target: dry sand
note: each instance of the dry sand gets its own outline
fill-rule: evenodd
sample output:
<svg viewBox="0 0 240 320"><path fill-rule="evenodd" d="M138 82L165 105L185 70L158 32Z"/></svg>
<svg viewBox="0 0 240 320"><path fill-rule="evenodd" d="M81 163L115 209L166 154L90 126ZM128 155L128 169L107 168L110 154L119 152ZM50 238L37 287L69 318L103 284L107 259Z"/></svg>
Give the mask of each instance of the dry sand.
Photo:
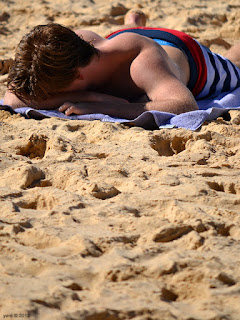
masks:
<svg viewBox="0 0 240 320"><path fill-rule="evenodd" d="M150 131L135 127L129 128L119 124L65 120L52 118L40 121L28 120L1 110L0 118L0 318L23 318L47 320L118 320L123 319L146 320L223 320L240 320L240 133L240 113L232 110L228 119L220 118L204 125L196 132L180 129L169 129ZM73 28L87 28L98 32L103 36L122 26L124 13L131 8L143 8L149 19L148 26L160 26L178 29L187 32L216 51L224 54L228 47L240 38L240 9L239 0L201 0L171 1L161 0L129 0L118 2L107 2L103 0L57 0L53 1L37 0L2 0L0 4L0 32L1 46L0 53L2 58L12 57L17 43L28 30L35 25L54 21ZM5 90L5 76L1 76L1 98Z"/></svg>

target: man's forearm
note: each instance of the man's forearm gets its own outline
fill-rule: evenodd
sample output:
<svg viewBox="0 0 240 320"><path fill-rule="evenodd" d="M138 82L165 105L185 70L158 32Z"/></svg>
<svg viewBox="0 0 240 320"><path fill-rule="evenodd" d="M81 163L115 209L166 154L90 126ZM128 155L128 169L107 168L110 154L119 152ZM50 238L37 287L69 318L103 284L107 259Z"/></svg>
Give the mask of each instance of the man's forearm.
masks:
<svg viewBox="0 0 240 320"><path fill-rule="evenodd" d="M10 106L14 109L20 108L23 107L30 107L38 109L46 109L50 110L58 108L60 105L67 101L76 101L80 100L80 95L76 93L68 93L60 94L57 96L46 100L35 102L27 100L25 101L21 100L14 94L8 90L7 90L4 96L3 103Z"/></svg>
<svg viewBox="0 0 240 320"><path fill-rule="evenodd" d="M155 110L178 114L198 109L197 105L195 101L184 103L180 101L172 99L168 99L159 101L154 101L130 103L123 99L99 93L89 92L83 92L81 93L77 92L60 94L54 98L36 103L25 102L17 98L14 94L7 90L6 94L5 94L3 103L10 106L15 109L28 106L33 108L46 110L59 108L62 105L67 101L72 101L68 104L72 104L71 103L79 108L79 114L96 113L108 114L110 116L128 119L134 119L145 111ZM67 109L62 110L67 114Z"/></svg>
<svg viewBox="0 0 240 320"><path fill-rule="evenodd" d="M155 110L178 114L199 109L195 103L184 104L176 100L165 100L163 101L151 101L143 103L131 103L109 102L102 102L80 103L66 103L62 105L59 109L59 111L63 112L67 115L76 114L81 114L79 115L94 113L100 113L109 115L113 117L128 119L130 120L135 118L141 114L145 111Z"/></svg>
<svg viewBox="0 0 240 320"><path fill-rule="evenodd" d="M24 100L26 101L21 100L14 94L7 90L4 97L4 104L10 106L15 109L22 107L26 107L28 106L33 108L40 109L50 110L55 109L59 107L66 102L70 101L74 103L89 102L116 102L127 103L127 100L117 97L101 93L93 92L79 92L77 91L60 93L53 97L46 100L38 101L32 102L34 101Z"/></svg>
<svg viewBox="0 0 240 320"><path fill-rule="evenodd" d="M99 113L108 115L114 117L122 118L126 119L130 119L130 120L135 118L145 111L145 103L132 103L110 102L90 102L88 103L77 103L75 104L67 103L63 105L63 108L59 108L59 109L62 113L64 110L66 115L69 115L73 113L80 114L84 114ZM71 105L74 105L74 108L71 109Z"/></svg>
<svg viewBox="0 0 240 320"><path fill-rule="evenodd" d="M128 103L114 102L101 102L83 103L79 103L75 104L79 109L80 112L77 114L98 113L106 114L115 117L127 119L131 120L137 117L141 114L146 111L153 111L153 110L171 113L175 114L179 114L191 111L198 110L197 104L195 100L188 102L183 103L183 102L173 99L168 99L166 100L157 101L139 102ZM60 110L61 112L66 110L65 114L69 115L76 112L67 112L67 108ZM71 106L71 102L69 105Z"/></svg>
<svg viewBox="0 0 240 320"><path fill-rule="evenodd" d="M12 93L8 90L7 90L4 96L3 103L5 105L7 105L13 108L14 109L15 109L28 106L26 103L19 99L16 95Z"/></svg>

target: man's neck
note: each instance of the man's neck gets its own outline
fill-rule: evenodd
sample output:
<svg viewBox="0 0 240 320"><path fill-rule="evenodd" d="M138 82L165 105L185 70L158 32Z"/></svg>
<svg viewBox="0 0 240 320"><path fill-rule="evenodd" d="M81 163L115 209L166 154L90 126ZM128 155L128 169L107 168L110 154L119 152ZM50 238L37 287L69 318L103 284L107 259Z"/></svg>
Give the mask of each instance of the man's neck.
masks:
<svg viewBox="0 0 240 320"><path fill-rule="evenodd" d="M100 51L99 56L94 56L94 57L88 66L87 66L82 69L83 81L85 81L88 90L92 90L96 88L101 87L105 84L104 83L108 82L115 70L116 61L116 57L114 53L108 52Z"/></svg>

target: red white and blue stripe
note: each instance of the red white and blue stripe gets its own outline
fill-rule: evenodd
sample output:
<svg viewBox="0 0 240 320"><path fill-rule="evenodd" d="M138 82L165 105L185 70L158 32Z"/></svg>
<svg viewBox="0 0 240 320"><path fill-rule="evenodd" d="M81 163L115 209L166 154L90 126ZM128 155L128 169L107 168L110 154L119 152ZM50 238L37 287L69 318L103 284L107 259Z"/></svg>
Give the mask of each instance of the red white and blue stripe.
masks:
<svg viewBox="0 0 240 320"><path fill-rule="evenodd" d="M230 61L224 57L218 54L214 53L204 46L199 44L204 56L207 67L207 77L206 82L203 88L200 93L196 97L196 99L200 99L213 98L223 93L230 92L234 90L240 86L240 69L237 67Z"/></svg>

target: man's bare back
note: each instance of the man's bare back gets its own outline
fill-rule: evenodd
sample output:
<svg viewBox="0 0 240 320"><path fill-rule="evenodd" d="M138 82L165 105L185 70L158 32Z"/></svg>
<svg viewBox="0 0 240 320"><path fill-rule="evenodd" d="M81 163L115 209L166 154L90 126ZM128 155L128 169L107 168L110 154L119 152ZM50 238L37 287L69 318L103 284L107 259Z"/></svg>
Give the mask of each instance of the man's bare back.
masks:
<svg viewBox="0 0 240 320"><path fill-rule="evenodd" d="M129 97L132 101L140 94L146 94L135 84L139 81L143 81L144 73L148 75L148 69L151 68L151 77L153 74L152 66L154 63L154 73L158 73L162 75L162 68L169 70L163 70L170 73L187 86L189 79L189 64L186 56L180 49L168 46L160 46L153 40L134 33L125 33L118 36L111 40L104 39L92 31L78 30L75 32L86 40L93 43L95 47L101 51L100 59L102 59L101 63L104 70L102 82L102 90L107 94L108 90L110 94L126 96L130 95ZM143 70L145 64L147 68ZM131 77L136 75L136 79ZM100 82L98 78L97 80L98 84Z"/></svg>

